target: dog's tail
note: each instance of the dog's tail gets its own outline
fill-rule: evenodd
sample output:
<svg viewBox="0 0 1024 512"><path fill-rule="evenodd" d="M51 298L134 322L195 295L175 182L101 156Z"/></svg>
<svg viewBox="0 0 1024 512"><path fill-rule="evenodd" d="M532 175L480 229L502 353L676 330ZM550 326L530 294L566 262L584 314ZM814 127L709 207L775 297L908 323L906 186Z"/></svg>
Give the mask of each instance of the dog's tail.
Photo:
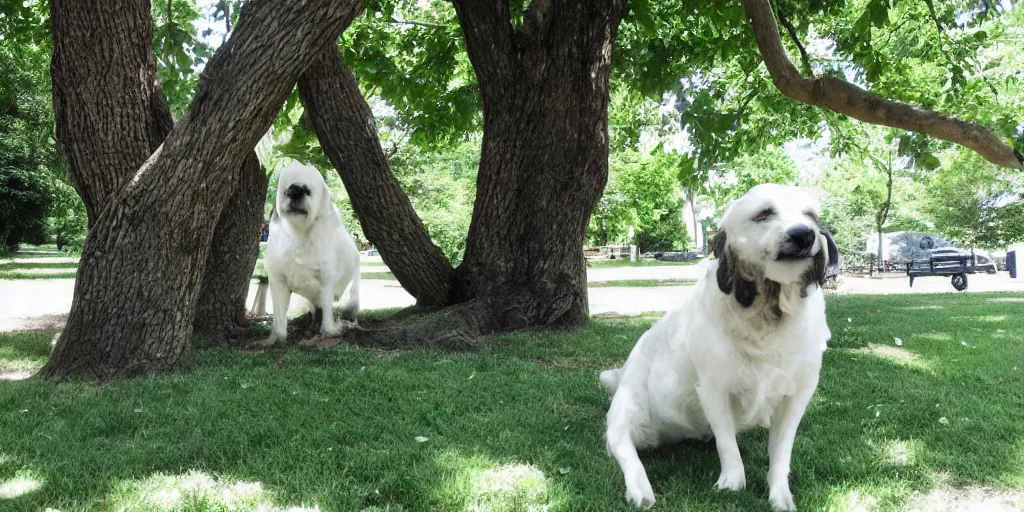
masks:
<svg viewBox="0 0 1024 512"><path fill-rule="evenodd" d="M614 396L620 382L622 372L622 368L616 368L601 372L600 377L600 383L609 394L610 396Z"/></svg>

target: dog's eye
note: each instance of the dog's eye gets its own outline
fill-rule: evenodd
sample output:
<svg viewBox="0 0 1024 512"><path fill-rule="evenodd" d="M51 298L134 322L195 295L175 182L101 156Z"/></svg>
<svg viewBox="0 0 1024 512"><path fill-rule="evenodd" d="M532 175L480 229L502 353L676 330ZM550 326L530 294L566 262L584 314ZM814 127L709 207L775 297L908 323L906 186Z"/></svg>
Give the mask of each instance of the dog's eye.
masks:
<svg viewBox="0 0 1024 512"><path fill-rule="evenodd" d="M753 219L756 222L761 222L766 220L770 217L775 214L774 210L770 208L766 208L757 214Z"/></svg>

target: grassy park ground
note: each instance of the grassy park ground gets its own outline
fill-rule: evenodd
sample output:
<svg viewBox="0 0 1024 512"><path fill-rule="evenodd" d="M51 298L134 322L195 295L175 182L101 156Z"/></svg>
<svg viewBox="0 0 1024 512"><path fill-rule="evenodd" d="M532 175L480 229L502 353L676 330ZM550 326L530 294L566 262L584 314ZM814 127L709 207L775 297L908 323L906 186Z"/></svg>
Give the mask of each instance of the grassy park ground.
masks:
<svg viewBox="0 0 1024 512"><path fill-rule="evenodd" d="M0 510L171 510L204 511L306 508L333 511L519 510L626 511L621 474L604 450L603 423L609 399L597 383L598 371L622 363L636 339L659 315L629 317L598 317L587 329L572 333L522 334L495 339L473 353L452 354L429 351L383 352L346 347L250 352L200 349L194 372L132 381L99 388L85 382L51 383L31 379L0 382ZM1024 294L829 296L829 319L833 334L820 386L797 437L791 481L799 510L1019 510L1024 507L1024 330ZM691 442L642 454L662 510L767 511L767 432L758 429L740 436L749 489L736 494L712 490L719 469L714 444ZM45 362L53 332L0 333L0 375L25 375Z"/></svg>

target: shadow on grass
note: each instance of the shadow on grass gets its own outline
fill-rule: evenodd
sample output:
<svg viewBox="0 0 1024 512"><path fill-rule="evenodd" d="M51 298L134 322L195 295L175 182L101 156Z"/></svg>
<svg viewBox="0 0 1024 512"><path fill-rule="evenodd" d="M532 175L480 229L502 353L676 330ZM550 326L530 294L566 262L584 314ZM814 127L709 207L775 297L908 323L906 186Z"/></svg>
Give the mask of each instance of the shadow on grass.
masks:
<svg viewBox="0 0 1024 512"><path fill-rule="evenodd" d="M603 427L609 399L597 382L598 369L620 364L652 319L604 318L578 332L510 335L471 354L446 354L432 351L380 352L343 347L325 351L293 349L256 354L217 349L200 351L200 368L191 374L162 376L98 388L79 383L0 382L0 510L188 510L255 509L259 503L338 510L528 510L546 505L552 510L627 510L621 474L604 449ZM791 481L798 505L802 510L870 508L901 510L912 494L942 484L1024 488L1024 413L1018 351L1024 325L1015 302L989 302L984 294L952 296L832 297L829 303L833 340L819 390L797 437ZM749 483L745 493L714 492L719 466L713 443L687 442L642 454L661 507L667 510L767 510L767 433L757 429L740 437ZM894 336L903 339L902 348L929 363L925 370L864 350L874 344L892 344ZM19 354L48 352L49 335L17 342ZM945 309L909 309L940 301ZM970 322L981 317L1006 316L999 321ZM6 349L9 337L0 337L0 349Z"/></svg>

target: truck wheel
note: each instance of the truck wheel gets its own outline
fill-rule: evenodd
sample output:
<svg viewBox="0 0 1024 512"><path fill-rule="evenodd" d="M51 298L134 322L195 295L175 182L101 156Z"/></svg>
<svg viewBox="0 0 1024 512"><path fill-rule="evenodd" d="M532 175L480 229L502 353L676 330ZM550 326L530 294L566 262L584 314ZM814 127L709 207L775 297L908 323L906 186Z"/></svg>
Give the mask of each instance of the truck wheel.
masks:
<svg viewBox="0 0 1024 512"><path fill-rule="evenodd" d="M951 283L957 291L962 291L966 290L968 286L968 282L966 274L956 274L951 277Z"/></svg>

